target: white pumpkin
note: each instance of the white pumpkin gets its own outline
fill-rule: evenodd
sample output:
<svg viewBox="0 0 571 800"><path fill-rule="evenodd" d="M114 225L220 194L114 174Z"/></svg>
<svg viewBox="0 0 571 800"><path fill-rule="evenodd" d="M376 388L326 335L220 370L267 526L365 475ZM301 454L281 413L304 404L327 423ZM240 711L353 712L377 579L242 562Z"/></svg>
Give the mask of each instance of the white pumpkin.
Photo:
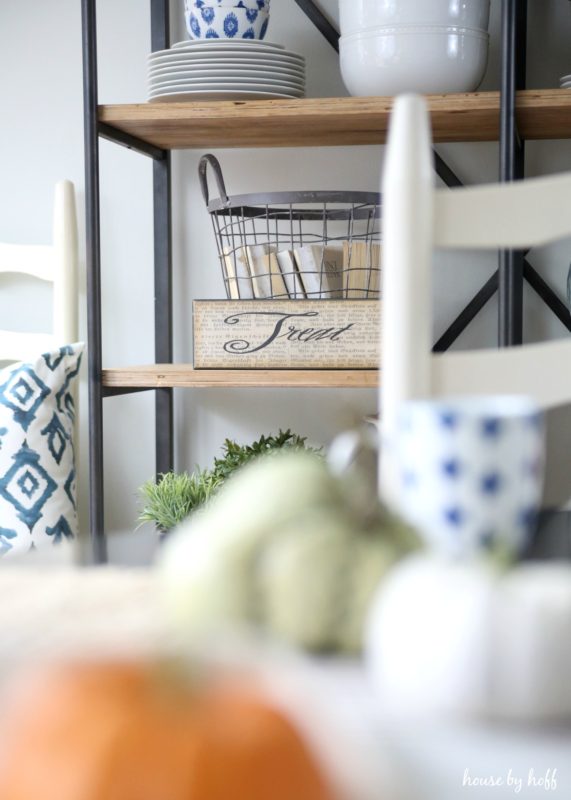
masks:
<svg viewBox="0 0 571 800"><path fill-rule="evenodd" d="M492 706L500 716L529 719L571 719L571 565L563 562L537 562L521 564L509 572L498 582L493 627L493 669L491 677Z"/></svg>
<svg viewBox="0 0 571 800"><path fill-rule="evenodd" d="M571 564L552 562L524 563L503 574L484 563L458 563L446 561L436 556L423 555L410 558L395 567L375 597L368 620L366 639L366 659L380 707L387 714L436 718L480 716L539 721L571 719Z"/></svg>

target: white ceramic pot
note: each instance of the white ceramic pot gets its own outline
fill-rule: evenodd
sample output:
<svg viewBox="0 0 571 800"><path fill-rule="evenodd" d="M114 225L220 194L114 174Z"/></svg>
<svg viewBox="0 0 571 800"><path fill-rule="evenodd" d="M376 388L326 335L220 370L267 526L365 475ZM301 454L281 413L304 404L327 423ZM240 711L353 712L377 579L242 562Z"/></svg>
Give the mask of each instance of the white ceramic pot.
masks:
<svg viewBox="0 0 571 800"><path fill-rule="evenodd" d="M490 0L339 0L341 35L345 35L383 26L420 25L453 26L488 31L490 8Z"/></svg>
<svg viewBox="0 0 571 800"><path fill-rule="evenodd" d="M471 92L477 89L485 74L488 59L489 35L459 28L409 28L376 31L340 37L340 60L342 77L349 92L355 96L391 96L406 92L430 94Z"/></svg>
<svg viewBox="0 0 571 800"><path fill-rule="evenodd" d="M208 5L197 7L187 4L185 12L185 19L189 37L196 40L217 38L224 39L264 39L269 20L269 8L265 9Z"/></svg>

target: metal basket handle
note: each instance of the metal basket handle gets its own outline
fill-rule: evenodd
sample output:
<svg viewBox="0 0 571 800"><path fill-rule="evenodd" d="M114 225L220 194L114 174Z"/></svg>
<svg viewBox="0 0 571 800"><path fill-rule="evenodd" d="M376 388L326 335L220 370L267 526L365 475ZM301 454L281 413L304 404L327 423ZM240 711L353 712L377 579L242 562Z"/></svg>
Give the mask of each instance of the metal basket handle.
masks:
<svg viewBox="0 0 571 800"><path fill-rule="evenodd" d="M199 179L203 197L207 206L209 205L209 191L207 173L208 164L210 165L214 173L217 186L220 197L220 201L226 205L229 201L221 169L218 159L213 154L205 154L201 159L199 163Z"/></svg>

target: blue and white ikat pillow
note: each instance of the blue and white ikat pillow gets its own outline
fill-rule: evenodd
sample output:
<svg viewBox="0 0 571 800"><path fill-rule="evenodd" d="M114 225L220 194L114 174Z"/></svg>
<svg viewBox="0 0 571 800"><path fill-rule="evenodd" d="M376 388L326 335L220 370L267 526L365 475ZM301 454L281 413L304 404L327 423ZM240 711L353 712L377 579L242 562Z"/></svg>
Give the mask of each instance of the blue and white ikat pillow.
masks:
<svg viewBox="0 0 571 800"><path fill-rule="evenodd" d="M84 344L76 343L42 355L34 362L13 364L0 371L0 559L55 544L77 536L76 475L73 437L75 412L72 388L79 371Z"/></svg>

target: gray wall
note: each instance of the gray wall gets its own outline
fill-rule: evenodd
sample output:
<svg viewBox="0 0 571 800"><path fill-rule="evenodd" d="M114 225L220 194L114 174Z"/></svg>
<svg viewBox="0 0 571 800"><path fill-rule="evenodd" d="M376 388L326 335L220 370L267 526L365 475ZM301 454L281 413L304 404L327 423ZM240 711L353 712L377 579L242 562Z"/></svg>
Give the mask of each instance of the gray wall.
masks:
<svg viewBox="0 0 571 800"><path fill-rule="evenodd" d="M74 181L78 192L81 240L84 233L84 199L80 15L78 0L31 0L26 4L5 0L0 5L0 240L42 242L50 240L53 183L64 176ZM101 144L104 361L107 366L151 363L153 356L152 319L152 243L151 164L144 158L105 142ZM288 425L319 443L328 443L337 430L357 415L375 410L374 391L222 390L190 390L176 394L177 467L207 466L227 436L247 440ZM108 530L113 531L112 552L114 560L146 560L152 552L155 534L147 528L133 534L137 512L136 487L153 474L153 399L151 393L105 401L105 451ZM381 147L218 151L230 192L320 188L377 189L382 165ZM178 361L192 361L190 302L193 297L219 297L223 291L211 228L195 178L200 152L174 152L175 354ZM149 33L148 4L137 0L99 0L100 100L107 103L144 101ZM337 96L345 94L335 53L315 31L292 0L273 0L269 37L307 57L308 96ZM571 72L571 11L567 0L530 1L529 85L534 88L556 86L559 75ZM439 334L495 267L495 256L464 257L464 264L452 254L437 261L435 334ZM49 324L49 293L26 282L6 280L0 292L0 325L18 327L25 308L37 329ZM438 149L465 182L496 181L498 170L497 144L449 144ZM528 175L571 169L571 142L531 143L528 148ZM532 253L531 261L563 295L570 248L565 244ZM526 297L526 337L531 340L562 335L562 328L529 293ZM461 347L492 346L495 340L495 303L491 303L457 345ZM497 88L499 77L499 0L492 0L492 49L483 89ZM81 491L84 523L86 503L87 404L84 378L82 386ZM182 0L173 3L173 40L183 39ZM326 0L322 7L336 20L336 0ZM85 332L85 295L82 289L82 328Z"/></svg>

